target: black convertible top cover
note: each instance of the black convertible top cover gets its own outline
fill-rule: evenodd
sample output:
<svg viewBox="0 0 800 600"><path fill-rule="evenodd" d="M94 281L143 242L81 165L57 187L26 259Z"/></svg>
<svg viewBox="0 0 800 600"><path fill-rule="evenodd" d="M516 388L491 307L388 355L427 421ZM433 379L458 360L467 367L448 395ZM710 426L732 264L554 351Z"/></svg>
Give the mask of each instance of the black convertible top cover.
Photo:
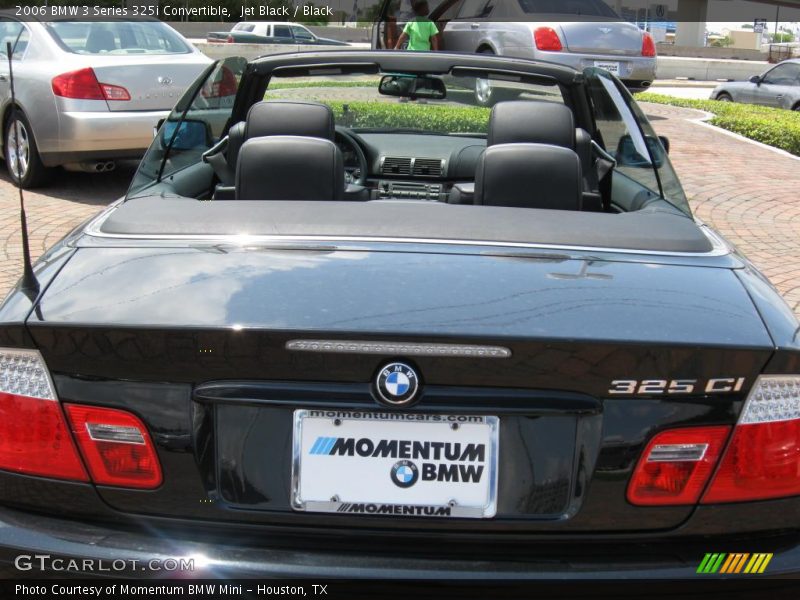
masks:
<svg viewBox="0 0 800 600"><path fill-rule="evenodd" d="M669 210L650 209L624 214L610 214L537 209L450 205L430 202L388 201L359 202L263 201L199 201L187 198L141 197L125 202L111 212L99 229L106 235L147 236L224 236L228 235L317 236L348 238L390 238L535 244L649 251L656 252L705 253L713 249L709 239L691 218Z"/></svg>

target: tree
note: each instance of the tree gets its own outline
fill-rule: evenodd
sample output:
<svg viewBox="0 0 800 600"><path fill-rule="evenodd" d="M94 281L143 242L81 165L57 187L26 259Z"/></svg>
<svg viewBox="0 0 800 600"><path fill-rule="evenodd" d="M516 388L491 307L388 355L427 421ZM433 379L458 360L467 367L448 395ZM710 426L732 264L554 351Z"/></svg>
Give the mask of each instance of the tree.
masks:
<svg viewBox="0 0 800 600"><path fill-rule="evenodd" d="M793 42L795 38L793 34L788 32L780 32L773 35L772 39L772 43L789 43Z"/></svg>

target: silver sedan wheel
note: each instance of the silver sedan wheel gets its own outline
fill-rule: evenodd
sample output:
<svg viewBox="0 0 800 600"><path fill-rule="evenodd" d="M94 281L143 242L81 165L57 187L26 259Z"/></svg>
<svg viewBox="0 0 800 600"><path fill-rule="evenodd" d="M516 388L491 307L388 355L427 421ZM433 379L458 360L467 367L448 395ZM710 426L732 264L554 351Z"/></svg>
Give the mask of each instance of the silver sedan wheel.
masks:
<svg viewBox="0 0 800 600"><path fill-rule="evenodd" d="M28 172L30 159L30 147L29 136L24 124L21 121L17 120L9 123L6 141L6 151L8 167L11 173L15 179L24 179ZM17 130L19 133L19 139L17 139Z"/></svg>

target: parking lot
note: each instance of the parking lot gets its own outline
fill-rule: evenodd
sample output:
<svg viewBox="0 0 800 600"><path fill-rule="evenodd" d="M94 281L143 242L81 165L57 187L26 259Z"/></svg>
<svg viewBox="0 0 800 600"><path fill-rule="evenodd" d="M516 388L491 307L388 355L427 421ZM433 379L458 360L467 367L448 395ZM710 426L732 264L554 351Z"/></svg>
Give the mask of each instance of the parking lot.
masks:
<svg viewBox="0 0 800 600"><path fill-rule="evenodd" d="M800 187L800 160L768 149L695 122L704 115L698 111L664 106L647 105L646 109L658 133L670 137L672 144L672 158L697 216L714 226L741 250L766 274L785 297L796 314L800 315L800 198L796 192ZM134 171L135 164L121 164L115 172L102 174L60 173L50 187L26 194L32 251L34 259L74 227L123 194ZM0 166L0 231L3 261L0 270L0 294L4 295L13 286L21 271L18 196L4 169Z"/></svg>

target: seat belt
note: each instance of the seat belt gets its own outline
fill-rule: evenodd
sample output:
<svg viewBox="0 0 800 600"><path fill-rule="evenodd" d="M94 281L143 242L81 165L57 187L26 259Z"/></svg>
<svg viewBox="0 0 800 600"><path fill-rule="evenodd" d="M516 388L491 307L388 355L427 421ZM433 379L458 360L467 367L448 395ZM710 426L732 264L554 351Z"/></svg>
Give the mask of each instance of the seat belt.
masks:
<svg viewBox="0 0 800 600"><path fill-rule="evenodd" d="M202 158L203 162L210 165L222 185L227 186L234 185L235 178L235 174L229 166L225 152L228 146L228 136L225 136L216 144L202 154Z"/></svg>
<svg viewBox="0 0 800 600"><path fill-rule="evenodd" d="M613 172L617 162L615 158L604 149L593 139L591 143L593 152L597 155L595 165L602 202L604 212L611 212L611 207L612 185Z"/></svg>

